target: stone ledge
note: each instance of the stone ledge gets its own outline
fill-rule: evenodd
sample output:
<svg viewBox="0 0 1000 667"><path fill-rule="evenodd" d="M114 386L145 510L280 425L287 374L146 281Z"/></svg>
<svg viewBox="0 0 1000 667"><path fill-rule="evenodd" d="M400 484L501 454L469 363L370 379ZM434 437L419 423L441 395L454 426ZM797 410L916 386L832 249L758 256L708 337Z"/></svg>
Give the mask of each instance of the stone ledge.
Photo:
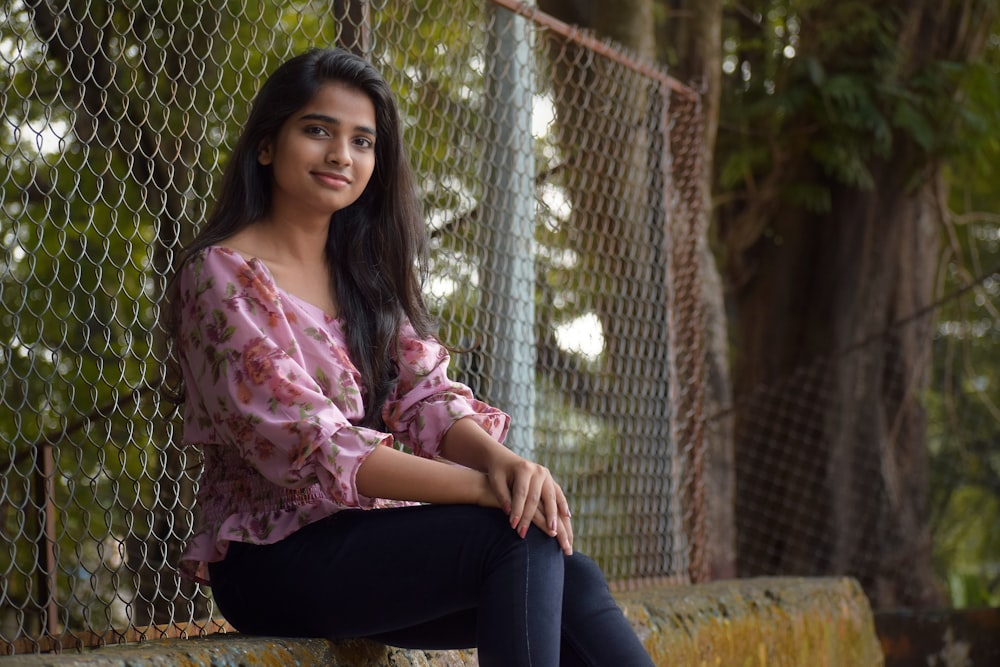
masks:
<svg viewBox="0 0 1000 667"><path fill-rule="evenodd" d="M616 596L657 665L709 666L798 667L821 665L828 667L881 667L884 662L869 601L856 581L849 578L789 578L781 577L723 581L700 585L649 588Z"/></svg>
<svg viewBox="0 0 1000 667"><path fill-rule="evenodd" d="M786 578L781 577L725 581L691 586L650 586L616 595L628 619L632 622L657 665L709 667L737 666L798 667L805 665L856 667L883 666L884 662L869 603L856 581L848 578ZM281 665L344 667L452 667L477 665L474 651L413 651L390 649L365 641L336 643L315 639L287 639L218 634L196 639L153 640L80 652L0 658L1 667L74 667L247 667Z"/></svg>

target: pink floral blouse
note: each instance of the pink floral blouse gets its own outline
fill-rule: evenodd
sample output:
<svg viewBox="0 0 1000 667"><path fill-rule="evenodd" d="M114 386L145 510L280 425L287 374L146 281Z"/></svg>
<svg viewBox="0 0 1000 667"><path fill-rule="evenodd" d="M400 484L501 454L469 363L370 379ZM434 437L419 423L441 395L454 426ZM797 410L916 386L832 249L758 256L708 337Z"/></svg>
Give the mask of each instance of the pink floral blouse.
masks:
<svg viewBox="0 0 1000 667"><path fill-rule="evenodd" d="M186 389L182 443L202 449L205 463L198 490L199 515L195 533L181 558L180 571L200 582L208 583L207 563L224 559L230 541L266 544L279 541L301 527L345 508L382 508L400 503L360 495L355 480L358 469L375 446L400 444L418 456L436 457L442 436L456 420L469 416L500 441L506 436L509 416L475 399L467 386L447 379L448 353L437 341L418 338L408 322L401 331L396 356L399 380L382 411L388 434L356 425L364 415L361 377L349 358L340 323L317 307L277 288L265 264L222 247L210 247L192 257L181 271L179 298L180 328L179 351Z"/></svg>

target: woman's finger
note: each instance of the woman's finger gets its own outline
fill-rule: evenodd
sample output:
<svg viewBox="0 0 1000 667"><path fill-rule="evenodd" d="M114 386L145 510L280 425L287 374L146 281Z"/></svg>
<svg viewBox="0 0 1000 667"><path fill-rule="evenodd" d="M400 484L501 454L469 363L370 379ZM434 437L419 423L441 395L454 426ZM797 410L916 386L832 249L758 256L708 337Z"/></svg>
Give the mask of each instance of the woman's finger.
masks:
<svg viewBox="0 0 1000 667"><path fill-rule="evenodd" d="M533 474L528 478L527 488L522 512L520 521L516 528L521 537L525 536L529 527L534 519L536 512L542 509L541 501L542 499L542 489L544 481L539 474ZM542 529L549 533L547 528Z"/></svg>
<svg viewBox="0 0 1000 667"><path fill-rule="evenodd" d="M558 512L561 517L566 517L568 518L572 516L568 502L562 489L557 484L557 498Z"/></svg>
<svg viewBox="0 0 1000 667"><path fill-rule="evenodd" d="M558 534L557 538L562 549L566 555L572 555L573 549L574 536L570 517L564 516L559 518L561 527Z"/></svg>
<svg viewBox="0 0 1000 667"><path fill-rule="evenodd" d="M511 527L517 530L521 522L521 518L524 513L525 505L528 493L528 482L520 475L515 472L512 479L508 482L510 487L511 497L511 509L509 515L509 519Z"/></svg>
<svg viewBox="0 0 1000 667"><path fill-rule="evenodd" d="M548 534L555 537L562 551L567 555L572 555L573 551L574 536L570 517L560 517L558 521L558 528L554 535L546 526L547 520L542 512L539 509L534 516L533 522L539 529L544 531Z"/></svg>
<svg viewBox="0 0 1000 667"><path fill-rule="evenodd" d="M554 536L558 534L560 516L559 505L559 488L551 478L543 491L543 499L544 513L546 520L546 531L549 535Z"/></svg>

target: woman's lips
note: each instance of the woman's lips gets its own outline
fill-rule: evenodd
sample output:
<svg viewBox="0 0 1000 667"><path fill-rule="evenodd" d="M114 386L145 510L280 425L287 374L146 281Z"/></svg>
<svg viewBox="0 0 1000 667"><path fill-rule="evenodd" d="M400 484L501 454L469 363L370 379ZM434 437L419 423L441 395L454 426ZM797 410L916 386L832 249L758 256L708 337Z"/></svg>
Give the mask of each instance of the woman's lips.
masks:
<svg viewBox="0 0 1000 667"><path fill-rule="evenodd" d="M313 172L313 176L325 184L334 187L341 187L350 184L350 180L345 176L346 175L328 172Z"/></svg>

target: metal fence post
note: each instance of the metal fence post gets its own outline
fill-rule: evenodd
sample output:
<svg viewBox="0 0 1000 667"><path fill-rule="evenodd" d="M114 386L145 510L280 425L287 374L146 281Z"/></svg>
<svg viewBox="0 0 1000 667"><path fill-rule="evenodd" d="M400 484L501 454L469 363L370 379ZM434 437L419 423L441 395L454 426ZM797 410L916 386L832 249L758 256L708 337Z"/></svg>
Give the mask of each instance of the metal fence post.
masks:
<svg viewBox="0 0 1000 667"><path fill-rule="evenodd" d="M534 448L535 369L534 260L533 236L535 203L533 139L531 131L533 83L533 52L527 20L505 9L491 4L488 9L487 61L486 72L489 101L493 103L486 109L492 142L484 164L484 224L492 241L487 251L489 272L483 280L492 287L488 292L491 303L484 305L493 319L493 340L490 399L513 416L507 443L521 455L532 456Z"/></svg>

